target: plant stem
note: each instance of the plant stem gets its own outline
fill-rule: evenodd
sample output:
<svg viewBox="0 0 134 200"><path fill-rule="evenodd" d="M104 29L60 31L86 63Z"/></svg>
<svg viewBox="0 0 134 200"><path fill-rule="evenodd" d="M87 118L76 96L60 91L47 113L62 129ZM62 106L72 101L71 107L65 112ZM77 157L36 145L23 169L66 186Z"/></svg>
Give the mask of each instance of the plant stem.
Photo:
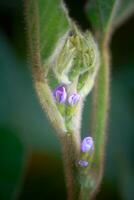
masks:
<svg viewBox="0 0 134 200"><path fill-rule="evenodd" d="M106 139L106 132L108 115L109 103L109 89L110 71L109 64L110 66L109 59L109 55L108 42L104 41L100 43L100 53L101 63L96 82L93 94L92 119L92 130L91 130L95 143L94 163L93 170L94 177L95 181L95 185L96 185L92 194L93 196L96 191L100 185L103 173L104 159L104 155Z"/></svg>
<svg viewBox="0 0 134 200"><path fill-rule="evenodd" d="M78 177L78 170L76 164L78 156L79 158L80 146L79 141L77 135L79 134L69 133L68 134L64 134L63 137L60 138L62 149L64 165L64 169L66 181L67 193L67 199L70 200L78 200L79 198L80 187L77 179Z"/></svg>
<svg viewBox="0 0 134 200"><path fill-rule="evenodd" d="M95 151L93 157L93 158L90 163L90 168L86 170L85 169L82 175L81 183L80 200L86 200L93 199L93 198L96 193L96 191L100 185L103 173L104 158L104 154L106 138L106 131L108 115L109 101L109 79L110 75L109 62L109 53L108 44L104 41L100 43L100 66L96 80L95 87L93 93L92 117L92 123L91 132L94 139L95 145Z"/></svg>
<svg viewBox="0 0 134 200"><path fill-rule="evenodd" d="M30 58L32 69L33 78L36 91L39 99L42 106L43 110L45 110L53 126L56 130L58 135L62 134L61 133L66 131L66 128L65 128L63 119L56 106L53 100L53 98L52 93L48 84L47 77L47 70L46 70L44 65L41 60L41 48L40 37L40 33L39 6L38 2L34 0L35 1L29 0L25 0L25 15L27 28L27 32L28 38L27 36L28 41Z"/></svg>
<svg viewBox="0 0 134 200"><path fill-rule="evenodd" d="M64 169L65 173L67 190L68 200L88 200L90 196L92 199L92 196L98 187L101 181L103 170L104 157L105 139L105 133L107 121L107 114L109 102L109 63L108 50L107 46L103 45L100 46L101 52L101 64L100 68L96 82L96 85L94 90L94 94L93 99L94 97L93 106L93 121L92 132L94 136L95 144L95 149L94 160L95 166L91 169L92 173L88 173L84 174L84 184L80 184L78 180L79 174L76 164L77 159L79 156L80 149L80 145L79 134L77 133L65 133L61 134L60 139L62 148L64 164ZM39 94L43 95L43 91ZM92 186L92 182L93 180L93 184Z"/></svg>

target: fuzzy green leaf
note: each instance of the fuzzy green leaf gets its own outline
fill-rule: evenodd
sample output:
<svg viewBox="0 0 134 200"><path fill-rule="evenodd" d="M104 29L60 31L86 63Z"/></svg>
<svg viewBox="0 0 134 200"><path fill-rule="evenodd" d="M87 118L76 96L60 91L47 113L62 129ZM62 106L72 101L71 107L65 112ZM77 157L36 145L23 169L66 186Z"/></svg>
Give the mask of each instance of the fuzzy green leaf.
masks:
<svg viewBox="0 0 134 200"><path fill-rule="evenodd" d="M68 26L67 17L66 18L64 11L63 13L63 8L62 1L60 0L53 0L55 1L49 0L27 0L25 1L26 11L26 15L28 23L29 40L31 40L29 42L31 46L31 50L34 54L37 50L42 62L41 63L47 58L48 58L56 44L58 39L66 32Z"/></svg>

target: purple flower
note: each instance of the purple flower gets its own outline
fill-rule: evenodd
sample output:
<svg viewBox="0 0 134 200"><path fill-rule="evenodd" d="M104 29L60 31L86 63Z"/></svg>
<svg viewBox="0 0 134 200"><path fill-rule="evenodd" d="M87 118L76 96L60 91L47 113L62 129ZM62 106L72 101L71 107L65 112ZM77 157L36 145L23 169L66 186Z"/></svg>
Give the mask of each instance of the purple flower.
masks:
<svg viewBox="0 0 134 200"><path fill-rule="evenodd" d="M72 106L76 104L79 100L80 99L80 95L76 93L72 94L70 97L69 95L68 102L71 106Z"/></svg>
<svg viewBox="0 0 134 200"><path fill-rule="evenodd" d="M85 137L82 142L81 145L81 151L85 153L86 152L90 151L91 149L93 152L94 148L94 143L92 137Z"/></svg>
<svg viewBox="0 0 134 200"><path fill-rule="evenodd" d="M88 166L88 162L84 160L80 160L78 161L78 165L80 165L82 167L87 167Z"/></svg>
<svg viewBox="0 0 134 200"><path fill-rule="evenodd" d="M67 94L66 89L64 85L59 85L58 88L57 86L53 92L53 95L56 101L62 104L63 103L65 103L67 98Z"/></svg>

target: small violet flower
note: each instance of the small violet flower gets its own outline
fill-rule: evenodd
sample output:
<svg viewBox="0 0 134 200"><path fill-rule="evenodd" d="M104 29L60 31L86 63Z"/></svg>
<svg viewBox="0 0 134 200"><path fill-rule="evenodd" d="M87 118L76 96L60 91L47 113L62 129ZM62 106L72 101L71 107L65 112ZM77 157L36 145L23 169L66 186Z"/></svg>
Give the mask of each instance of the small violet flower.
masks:
<svg viewBox="0 0 134 200"><path fill-rule="evenodd" d="M66 89L64 85L60 85L54 89L53 94L54 97L57 102L61 103L61 104L66 102L67 96L67 94Z"/></svg>
<svg viewBox="0 0 134 200"><path fill-rule="evenodd" d="M70 97L69 95L68 102L71 106L72 106L76 104L79 100L80 99L80 95L76 93L72 94Z"/></svg>
<svg viewBox="0 0 134 200"><path fill-rule="evenodd" d="M78 165L80 165L82 167L87 167L88 166L88 162L84 160L80 160L78 161Z"/></svg>
<svg viewBox="0 0 134 200"><path fill-rule="evenodd" d="M90 151L91 149L93 152L94 148L94 143L92 137L85 137L82 142L81 145L81 151L85 153L86 152Z"/></svg>

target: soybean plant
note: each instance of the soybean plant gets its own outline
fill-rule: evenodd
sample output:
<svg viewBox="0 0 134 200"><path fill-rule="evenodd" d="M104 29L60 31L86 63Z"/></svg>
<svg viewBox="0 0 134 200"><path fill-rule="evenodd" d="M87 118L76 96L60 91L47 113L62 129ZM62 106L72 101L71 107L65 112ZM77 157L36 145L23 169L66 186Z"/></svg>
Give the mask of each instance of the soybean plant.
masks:
<svg viewBox="0 0 134 200"><path fill-rule="evenodd" d="M109 44L113 30L120 24L131 14L134 9L134 4L132 0L127 1L123 0L95 0L87 1L86 7L81 7L90 25L85 28L81 25L81 20L75 19L71 13L75 12L75 6L70 7L76 3L76 8L80 2L73 1L49 0L25 0L25 4L26 22L30 57L35 88L43 109L46 113L60 141L63 155L64 168L68 198L70 200L85 200L93 198L101 182L103 173L106 131L108 115L109 101L110 54ZM87 130L87 136L81 140L81 118L85 99L90 93L93 88L93 93L92 114L91 118L92 124L91 131Z"/></svg>

